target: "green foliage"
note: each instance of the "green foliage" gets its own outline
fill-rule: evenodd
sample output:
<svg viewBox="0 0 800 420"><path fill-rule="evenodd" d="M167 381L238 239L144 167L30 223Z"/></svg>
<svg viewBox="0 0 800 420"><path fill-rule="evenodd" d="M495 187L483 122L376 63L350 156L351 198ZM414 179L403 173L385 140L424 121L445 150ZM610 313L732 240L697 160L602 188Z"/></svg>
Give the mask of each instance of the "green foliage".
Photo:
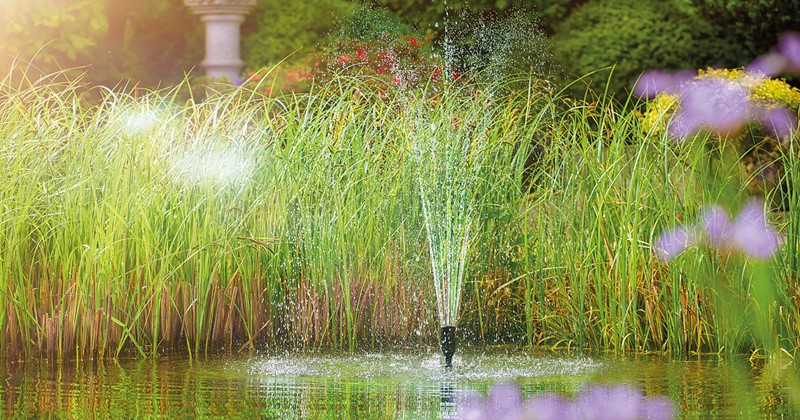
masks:
<svg viewBox="0 0 800 420"><path fill-rule="evenodd" d="M541 18L544 28L548 33L552 32L552 27L554 23L562 19L575 9L589 0L450 0L446 2L447 10L445 10L445 2L439 1L417 0L373 0L374 3L385 7L399 14L413 19L423 27L435 28L437 23L444 23L448 14L456 12L467 11L477 14L493 11L500 11L516 9L530 12ZM438 29L443 30L441 24Z"/></svg>
<svg viewBox="0 0 800 420"><path fill-rule="evenodd" d="M44 0L40 1L18 0L4 0L0 5L0 37L3 41L0 45L0 69L8 69L12 61L17 58L28 61L36 57L38 63L49 65L58 62L68 65L77 62L78 57L96 45L96 38L107 30L108 22L103 12L102 2L91 0Z"/></svg>
<svg viewBox="0 0 800 420"><path fill-rule="evenodd" d="M715 52L723 54L714 55L714 63L728 67L738 67L746 65L749 61L769 50L776 42L779 35L783 32L800 28L800 0L692 0L691 3L698 13L714 25L715 30L714 37L737 47Z"/></svg>
<svg viewBox="0 0 800 420"><path fill-rule="evenodd" d="M362 6L347 13L337 23L337 29L334 34L334 39L339 40L344 39L356 41L373 41L388 38L393 38L401 36L412 36L417 35L417 31L411 24L404 20L398 15L384 8Z"/></svg>
<svg viewBox="0 0 800 420"><path fill-rule="evenodd" d="M464 11L452 14L451 25L448 31L447 44L439 47L447 52L448 64L461 71L471 71L489 69L490 76L499 80L507 79L512 75L530 73L539 78L551 79L555 72L552 66L552 49L541 27L539 19L532 13L518 8L504 12L485 12L480 14Z"/></svg>
<svg viewBox="0 0 800 420"><path fill-rule="evenodd" d="M30 60L41 73L53 73L62 69L80 67L77 72L86 73L84 80L91 83L113 86L123 80L131 80L147 85L176 82L182 79L183 73L199 63L203 53L202 24L183 4L182 0L143 0L135 2L120 0L50 0L40 1L11 0L0 3L0 38L7 42L0 45L0 71L7 72L16 56L24 62Z"/></svg>
<svg viewBox="0 0 800 420"><path fill-rule="evenodd" d="M352 10L355 6L346 0L312 0L300 2L292 2L280 0L261 0L257 9L250 13L242 27L243 57L246 68L255 69L281 61L299 50L314 48L334 27L335 17Z"/></svg>
<svg viewBox="0 0 800 420"><path fill-rule="evenodd" d="M693 15L676 1L644 0L598 0L586 4L569 16L557 29L557 35L553 38L556 60L573 76L581 76L602 68L616 66L610 79L608 72L601 71L585 78L592 88L602 91L605 83L609 81L611 93L623 93L625 89L630 87L642 71L654 67L669 69L698 68L706 65L711 51L719 47L710 37L712 33L711 25L703 19Z"/></svg>
<svg viewBox="0 0 800 420"><path fill-rule="evenodd" d="M199 66L204 54L204 29L201 20L184 5L182 0L139 0L135 3L124 0L105 0L109 3L107 12L110 17L110 22L116 23L116 32L109 32L103 41L117 58L116 77L130 78L150 86L161 84L174 84L181 81L185 72ZM99 51L93 57L101 59L103 51Z"/></svg>

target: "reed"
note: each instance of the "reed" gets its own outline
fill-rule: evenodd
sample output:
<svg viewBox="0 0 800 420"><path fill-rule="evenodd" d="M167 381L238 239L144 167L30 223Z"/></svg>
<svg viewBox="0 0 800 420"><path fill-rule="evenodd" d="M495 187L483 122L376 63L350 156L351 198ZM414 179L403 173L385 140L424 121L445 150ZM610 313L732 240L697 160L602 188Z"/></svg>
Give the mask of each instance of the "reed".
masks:
<svg viewBox="0 0 800 420"><path fill-rule="evenodd" d="M339 77L305 95L266 97L259 93L265 85L212 92L202 101L180 99L187 86L158 92L91 90L100 102L88 102L81 83L57 78L0 83L0 156L4 170L0 193L0 352L80 357L133 351L146 356L168 351L243 350L263 345L345 349L434 343L438 326L431 239L425 221L454 215L435 209L440 188L421 178L426 165L419 152L421 130L435 126L441 139L478 139L480 147L473 150L472 210L456 215L471 234L458 248L463 255L459 332L475 342L526 341L530 344L619 350L712 351L758 347L749 327L722 322L715 285L703 280L717 257L712 253L694 252L667 266L655 260L650 244L664 228L695 217L700 206L717 201L726 187L743 196L733 173L709 174L709 163L721 152L700 139L682 145L642 128L634 102L620 104L604 98L570 99L526 77L507 81L515 90L480 84L480 74L433 95L433 90L378 91L368 78ZM790 208L781 221L787 240L776 265L784 286L774 293L782 308L772 326L782 334L781 346L793 353L797 342L797 193L790 189ZM752 295L748 264L729 266L724 274L740 299ZM798 172L795 154L785 156L789 178Z"/></svg>

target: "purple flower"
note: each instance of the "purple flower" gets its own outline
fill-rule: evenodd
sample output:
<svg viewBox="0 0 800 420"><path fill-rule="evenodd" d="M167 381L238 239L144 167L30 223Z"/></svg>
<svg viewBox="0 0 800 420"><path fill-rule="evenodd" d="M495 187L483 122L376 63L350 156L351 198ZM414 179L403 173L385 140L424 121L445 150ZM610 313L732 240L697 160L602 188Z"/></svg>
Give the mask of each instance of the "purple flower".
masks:
<svg viewBox="0 0 800 420"><path fill-rule="evenodd" d="M733 222L729 222L728 214L719 205L711 206L704 212L698 226L704 231L705 242L723 252L735 251L740 252L749 257L765 259L770 258L778 249L784 240L778 231L766 222L764 210L765 206L762 200L752 200L746 204ZM680 225L660 235L655 244L655 251L658 258L665 262L670 260L697 241L694 229Z"/></svg>
<svg viewBox="0 0 800 420"><path fill-rule="evenodd" d="M739 215L733 223L730 229L731 235L730 239L732 248L738 250L751 257L766 259L772 256L783 242L783 238L774 228L767 224L764 213L764 203L759 200L752 200L743 207Z"/></svg>
<svg viewBox="0 0 800 420"><path fill-rule="evenodd" d="M674 258L690 246L697 242L697 238L693 231L684 226L680 225L662 234L655 243L655 251L658 258L663 261L666 262Z"/></svg>
<svg viewBox="0 0 800 420"><path fill-rule="evenodd" d="M489 408L494 418L503 419L517 419L521 417L523 410L523 397L519 389L514 385L510 383L499 383L492 386L489 391Z"/></svg>
<svg viewBox="0 0 800 420"><path fill-rule="evenodd" d="M609 387L589 386L576 396L575 400L568 400L555 393L545 393L533 396L528 400L523 409L523 399L519 390L513 384L501 383L491 387L488 399L481 398L476 392L468 392L459 397L457 419L486 420L503 419L507 420L526 419L548 420L555 419L612 419L616 420L639 419L672 419L675 414L675 409L671 401L662 397L646 398L641 391L624 385Z"/></svg>
<svg viewBox="0 0 800 420"><path fill-rule="evenodd" d="M757 58L744 69L749 73L762 74L767 77L773 77L785 71L787 67L788 62L782 54L774 53L768 53Z"/></svg>
<svg viewBox="0 0 800 420"><path fill-rule="evenodd" d="M706 241L713 246L723 246L730 241L730 229L728 215L726 211L719 205L715 205L708 208L703 214L701 222L706 234Z"/></svg>
<svg viewBox="0 0 800 420"><path fill-rule="evenodd" d="M689 71L684 71L673 73L657 69L652 69L643 73L634 86L634 95L648 99L653 99L658 93L666 93L668 94L675 93L682 84L692 79L693 73Z"/></svg>
<svg viewBox="0 0 800 420"><path fill-rule="evenodd" d="M523 415L525 419L548 420L559 420L573 418L577 418L576 406L570 401L568 401L558 394L550 392L534 395L526 404Z"/></svg>
<svg viewBox="0 0 800 420"><path fill-rule="evenodd" d="M474 391L467 391L459 396L457 403L457 414L456 419L463 420L477 420L488 419L489 413L485 399L480 396L481 395Z"/></svg>
<svg viewBox="0 0 800 420"><path fill-rule="evenodd" d="M761 109L759 113L759 120L766 131L780 140L785 143L789 142L792 136L798 130L798 119L796 114L785 108L780 107L778 108Z"/></svg>
<svg viewBox="0 0 800 420"><path fill-rule="evenodd" d="M478 394L474 392L468 392L462 395L458 402L457 419L467 420L492 419L520 419L523 412L523 397L520 391L515 385L508 383L497 383L492 386L489 391L488 399L484 399Z"/></svg>
<svg viewBox="0 0 800 420"><path fill-rule="evenodd" d="M644 397L640 392L624 386L619 386L611 388L593 386L588 388L578 396L576 403L578 412L583 419L612 420L635 419L643 405L644 401Z"/></svg>
<svg viewBox="0 0 800 420"><path fill-rule="evenodd" d="M779 52L787 61L787 70L796 73L800 73L800 33L796 32L788 32L783 34L779 40L778 47Z"/></svg>
<svg viewBox="0 0 800 420"><path fill-rule="evenodd" d="M724 80L714 79L698 79L691 82L684 84L680 90L680 99L681 109L676 115L670 127L670 131L674 137L681 139L693 134L703 128L711 129L719 135L726 136L738 131L747 123L748 99L747 89L736 83Z"/></svg>

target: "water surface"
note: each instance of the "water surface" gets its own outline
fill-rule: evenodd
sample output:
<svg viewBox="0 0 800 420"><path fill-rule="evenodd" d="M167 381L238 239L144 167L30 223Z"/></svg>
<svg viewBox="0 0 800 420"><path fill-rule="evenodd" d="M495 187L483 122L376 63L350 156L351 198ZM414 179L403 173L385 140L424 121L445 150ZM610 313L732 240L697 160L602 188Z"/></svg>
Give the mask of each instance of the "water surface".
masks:
<svg viewBox="0 0 800 420"><path fill-rule="evenodd" d="M700 357L678 360L657 356L576 355L534 352L521 348L498 347L489 349L460 349L454 360L454 370L444 371L439 354L433 350L345 354L312 354L308 353L221 355L190 359L186 357L162 357L156 360L122 359L117 361L61 362L38 360L5 363L5 371L0 382L0 407L6 417L56 416L61 417L147 417L352 418L449 418L457 411L457 396L467 389L485 393L489 386L500 381L512 381L528 396L551 390L571 397L587 384L629 384L640 389L648 396L666 396L674 402L681 417L692 418L724 417L741 418L768 415L791 418L798 414L787 399L787 385L744 359L712 357Z"/></svg>

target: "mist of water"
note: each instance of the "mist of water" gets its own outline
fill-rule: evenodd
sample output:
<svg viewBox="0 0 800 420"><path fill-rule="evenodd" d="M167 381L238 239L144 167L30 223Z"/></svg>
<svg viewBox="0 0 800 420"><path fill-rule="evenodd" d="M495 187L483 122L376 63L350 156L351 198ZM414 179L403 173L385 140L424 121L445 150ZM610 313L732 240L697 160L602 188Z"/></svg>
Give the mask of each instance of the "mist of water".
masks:
<svg viewBox="0 0 800 420"><path fill-rule="evenodd" d="M414 149L417 166L417 180L427 236L440 323L441 327L456 326L460 304L462 285L467 269L466 264L475 211L475 192L478 186L479 174L485 158L485 142L473 135L480 130L459 130L443 125L431 124L427 127L421 127Z"/></svg>

